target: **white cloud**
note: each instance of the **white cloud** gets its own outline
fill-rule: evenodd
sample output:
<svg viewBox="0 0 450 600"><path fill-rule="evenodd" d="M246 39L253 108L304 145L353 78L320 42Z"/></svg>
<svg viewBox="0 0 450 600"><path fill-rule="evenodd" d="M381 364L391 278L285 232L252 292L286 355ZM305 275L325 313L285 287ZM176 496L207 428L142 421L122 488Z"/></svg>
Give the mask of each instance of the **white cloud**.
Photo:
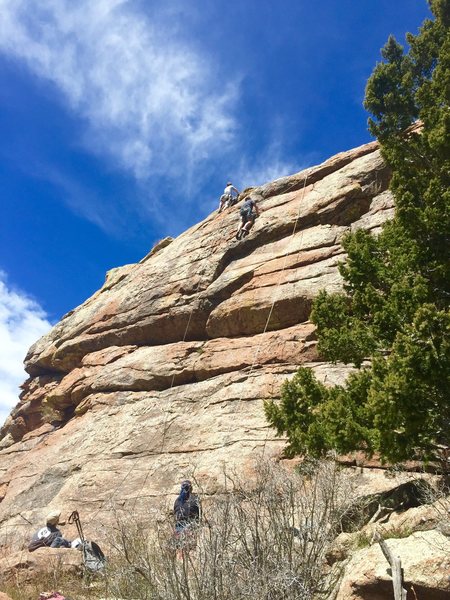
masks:
<svg viewBox="0 0 450 600"><path fill-rule="evenodd" d="M110 155L122 168L132 172L137 179L145 179L151 175L180 176L188 168L206 159L211 152L233 139L235 126L233 111L236 98L236 82L225 88L218 75L219 69L196 49L183 40L171 19L165 23L163 13L154 14L153 23L142 13L136 12L138 4L122 0L0 0L0 50L8 55L25 62L30 70L40 77L52 82L75 113L85 119L88 126L84 144L101 155Z"/></svg>
<svg viewBox="0 0 450 600"><path fill-rule="evenodd" d="M240 178L244 183L245 187L250 186L255 187L285 176L290 175L297 172L303 168L291 162L286 162L277 158L267 162L258 161L258 164L244 165L242 167Z"/></svg>
<svg viewBox="0 0 450 600"><path fill-rule="evenodd" d="M45 313L39 304L20 291L11 289L7 282L5 273L0 270L0 428L13 406L18 402L19 386L26 379L27 375L23 368L23 360L30 346L51 327Z"/></svg>
<svg viewBox="0 0 450 600"><path fill-rule="evenodd" d="M300 164L284 160L282 149L282 143L275 137L269 147L255 160L249 161L248 157L242 160L239 167L238 176L239 181L242 182L242 187L254 187L262 185L268 182L300 171L304 166Z"/></svg>
<svg viewBox="0 0 450 600"><path fill-rule="evenodd" d="M113 235L118 233L118 230L123 220L123 208L117 200L115 204L104 202L91 190L82 185L80 182L68 176L49 165L40 163L34 174L37 178L44 179L57 187L60 191L61 197L74 213L86 219L107 233Z"/></svg>

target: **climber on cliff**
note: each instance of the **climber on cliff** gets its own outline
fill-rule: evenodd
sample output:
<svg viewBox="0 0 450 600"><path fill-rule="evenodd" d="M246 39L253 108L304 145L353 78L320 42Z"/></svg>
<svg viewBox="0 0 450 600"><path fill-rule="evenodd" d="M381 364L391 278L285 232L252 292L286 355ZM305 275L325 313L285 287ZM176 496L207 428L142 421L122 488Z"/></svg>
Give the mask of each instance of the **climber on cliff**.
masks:
<svg viewBox="0 0 450 600"><path fill-rule="evenodd" d="M244 201L244 202L240 209L240 214L241 220L236 235L236 239L239 240L247 235L252 227L255 221L256 217L258 217L260 213L256 203L256 199L249 195Z"/></svg>
<svg viewBox="0 0 450 600"><path fill-rule="evenodd" d="M192 493L192 484L190 480L184 480L181 484L181 490L174 504L173 511L175 522L175 530L174 534L176 548L183 550L187 550L195 548L196 544L196 527L200 522L201 508L199 498L197 494Z"/></svg>
<svg viewBox="0 0 450 600"><path fill-rule="evenodd" d="M220 213L223 209L223 208L233 206L238 201L239 192L236 187L233 186L231 182L227 182L226 186L220 200L218 212Z"/></svg>
<svg viewBox="0 0 450 600"><path fill-rule="evenodd" d="M77 547L79 540L75 540L72 542L64 538L60 529L56 528L60 521L61 512L58 510L53 510L46 516L46 526L35 532L27 549L31 552L41 547L60 548L66 548Z"/></svg>

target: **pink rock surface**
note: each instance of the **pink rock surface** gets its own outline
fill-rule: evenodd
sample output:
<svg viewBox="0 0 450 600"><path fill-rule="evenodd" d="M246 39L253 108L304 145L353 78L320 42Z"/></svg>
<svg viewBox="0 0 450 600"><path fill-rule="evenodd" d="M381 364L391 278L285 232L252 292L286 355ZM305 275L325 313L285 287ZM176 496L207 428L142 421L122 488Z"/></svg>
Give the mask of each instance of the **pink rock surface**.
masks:
<svg viewBox="0 0 450 600"><path fill-rule="evenodd" d="M236 207L212 214L174 240L162 240L141 262L110 271L104 286L33 345L25 359L29 377L19 402L0 432L0 523L4 532L32 532L26 521L40 523L48 508L57 506L68 513L77 507L92 533L110 518L116 505L145 514L159 503L169 507L181 479L192 476L206 496L222 486L224 469L235 468L249 475L258 456L279 456L284 444L265 423L262 401L278 396L283 381L294 373L299 365L310 365L321 379L331 384L344 381L349 368L323 363L317 353L313 326L308 321L311 303L320 289L341 290L338 264L344 257L340 239L348 230L360 227L376 230L392 215L392 198L387 190L389 175L375 142L336 156L319 166L256 188L261 214L250 236L241 242L233 240L239 217Z"/></svg>

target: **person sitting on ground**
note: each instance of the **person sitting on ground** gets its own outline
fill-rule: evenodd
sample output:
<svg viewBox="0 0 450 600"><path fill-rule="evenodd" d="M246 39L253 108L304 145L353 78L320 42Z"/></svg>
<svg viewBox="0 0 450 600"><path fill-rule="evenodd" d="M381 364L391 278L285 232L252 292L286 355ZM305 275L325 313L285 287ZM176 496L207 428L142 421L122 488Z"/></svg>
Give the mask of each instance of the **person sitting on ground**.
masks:
<svg viewBox="0 0 450 600"><path fill-rule="evenodd" d="M256 203L256 199L249 196L244 200L244 202L240 209L241 222L240 223L236 235L236 239L240 240L241 238L248 234L255 221L256 217L259 216L259 210Z"/></svg>
<svg viewBox="0 0 450 600"><path fill-rule="evenodd" d="M72 543L64 538L60 529L57 528L60 518L61 512L58 510L54 510L49 513L46 518L46 526L41 528L33 535L27 550L32 552L41 547L62 548L72 548Z"/></svg>
<svg viewBox="0 0 450 600"><path fill-rule="evenodd" d="M239 192L236 187L233 186L231 182L227 182L226 186L220 200L219 208L218 212L220 213L226 205L229 206L233 206L237 201L239 194Z"/></svg>
<svg viewBox="0 0 450 600"><path fill-rule="evenodd" d="M197 494L192 494L192 483L188 480L184 480L181 484L180 494L175 501L173 510L175 519L175 532L180 533L193 524L198 524L200 520L200 502Z"/></svg>

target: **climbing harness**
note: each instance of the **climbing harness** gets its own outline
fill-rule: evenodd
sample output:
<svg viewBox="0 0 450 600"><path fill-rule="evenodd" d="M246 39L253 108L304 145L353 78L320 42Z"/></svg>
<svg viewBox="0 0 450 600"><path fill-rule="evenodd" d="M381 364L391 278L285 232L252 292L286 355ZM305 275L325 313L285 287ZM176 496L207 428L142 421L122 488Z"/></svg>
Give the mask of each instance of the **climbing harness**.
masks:
<svg viewBox="0 0 450 600"><path fill-rule="evenodd" d="M238 203L238 197L240 196L233 196L230 194L223 194L220 198L220 205L218 210L218 214L219 214L224 210L233 206Z"/></svg>

